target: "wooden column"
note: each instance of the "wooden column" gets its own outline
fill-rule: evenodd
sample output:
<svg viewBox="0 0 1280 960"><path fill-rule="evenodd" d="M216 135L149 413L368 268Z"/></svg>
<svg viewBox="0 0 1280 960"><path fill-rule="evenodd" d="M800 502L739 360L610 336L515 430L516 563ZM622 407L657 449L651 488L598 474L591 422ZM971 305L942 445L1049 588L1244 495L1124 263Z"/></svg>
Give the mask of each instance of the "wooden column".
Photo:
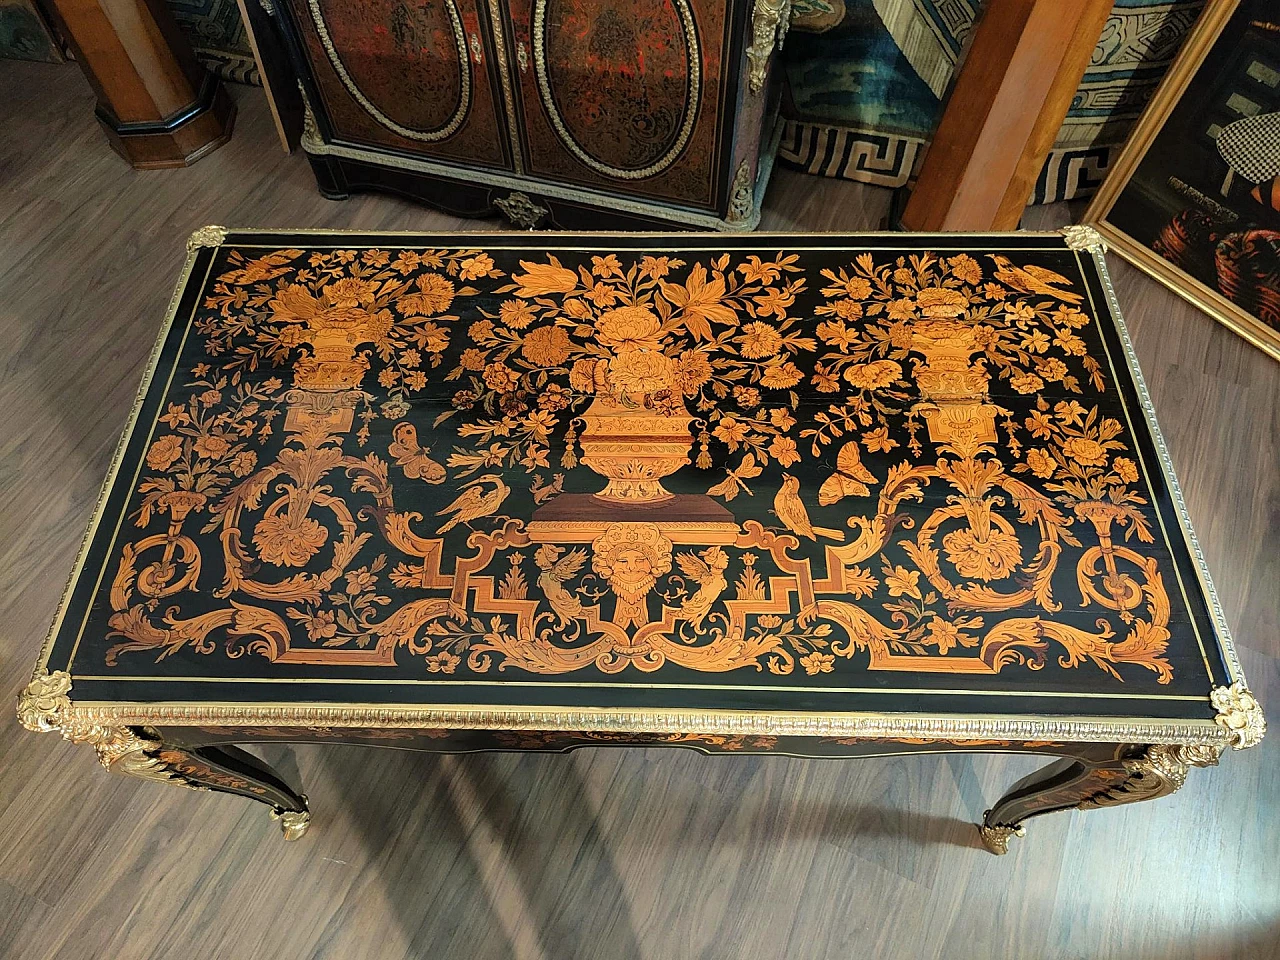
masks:
<svg viewBox="0 0 1280 960"><path fill-rule="evenodd" d="M901 219L903 229L922 231L981 231L1014 230L1063 121L1113 5L1112 0L988 0Z"/></svg>
<svg viewBox="0 0 1280 960"><path fill-rule="evenodd" d="M173 167L191 164L229 139L236 107L217 78L200 65L163 0L54 0L54 10L78 63L98 97L96 114L113 148L135 168Z"/></svg>

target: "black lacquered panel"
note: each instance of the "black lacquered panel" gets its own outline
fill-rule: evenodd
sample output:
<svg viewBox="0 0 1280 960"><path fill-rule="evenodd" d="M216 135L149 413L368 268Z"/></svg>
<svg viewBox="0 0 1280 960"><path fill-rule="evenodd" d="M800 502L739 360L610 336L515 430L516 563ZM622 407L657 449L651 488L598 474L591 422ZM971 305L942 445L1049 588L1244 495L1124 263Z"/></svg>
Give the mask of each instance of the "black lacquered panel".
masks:
<svg viewBox="0 0 1280 960"><path fill-rule="evenodd" d="M1094 260L1053 236L440 236L235 233L197 256L60 628L49 669L71 669L77 699L716 708L1209 718L1208 689L1229 682L1214 629Z"/></svg>

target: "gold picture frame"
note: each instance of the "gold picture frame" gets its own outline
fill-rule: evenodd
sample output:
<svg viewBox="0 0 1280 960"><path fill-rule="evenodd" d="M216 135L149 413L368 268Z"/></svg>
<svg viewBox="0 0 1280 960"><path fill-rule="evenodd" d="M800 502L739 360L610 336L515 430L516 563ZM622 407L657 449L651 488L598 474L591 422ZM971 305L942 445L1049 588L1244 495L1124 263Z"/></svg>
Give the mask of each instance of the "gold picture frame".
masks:
<svg viewBox="0 0 1280 960"><path fill-rule="evenodd" d="M1280 328L1269 325L1210 285L1169 260L1112 220L1118 202L1124 203L1131 188L1136 193L1135 180L1162 131L1181 106L1184 96L1200 74L1206 60L1229 27L1239 27L1233 20L1242 7L1259 7L1253 0L1215 0L1206 7L1178 57L1161 84L1081 221L1096 228L1111 248L1141 270L1271 356L1280 361ZM1204 191L1182 184L1189 194L1200 193L1199 205L1235 216L1228 206L1220 205ZM1199 104L1205 113L1197 117L1203 124L1210 123L1207 104Z"/></svg>

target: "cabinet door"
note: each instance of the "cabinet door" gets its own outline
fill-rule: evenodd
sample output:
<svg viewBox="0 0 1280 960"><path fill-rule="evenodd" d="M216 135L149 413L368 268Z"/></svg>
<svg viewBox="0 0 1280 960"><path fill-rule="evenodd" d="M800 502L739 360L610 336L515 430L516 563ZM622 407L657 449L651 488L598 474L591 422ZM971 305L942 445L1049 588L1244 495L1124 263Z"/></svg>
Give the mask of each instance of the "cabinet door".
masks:
<svg viewBox="0 0 1280 960"><path fill-rule="evenodd" d="M432 158L510 168L508 137L500 106L491 23L477 0L286 0L291 20L321 101L313 106L327 121L326 138L346 143L382 147Z"/></svg>
<svg viewBox="0 0 1280 960"><path fill-rule="evenodd" d="M529 172L546 178L716 210L722 176L725 111L729 38L727 0L507 0L514 37L515 72L522 110L522 138Z"/></svg>

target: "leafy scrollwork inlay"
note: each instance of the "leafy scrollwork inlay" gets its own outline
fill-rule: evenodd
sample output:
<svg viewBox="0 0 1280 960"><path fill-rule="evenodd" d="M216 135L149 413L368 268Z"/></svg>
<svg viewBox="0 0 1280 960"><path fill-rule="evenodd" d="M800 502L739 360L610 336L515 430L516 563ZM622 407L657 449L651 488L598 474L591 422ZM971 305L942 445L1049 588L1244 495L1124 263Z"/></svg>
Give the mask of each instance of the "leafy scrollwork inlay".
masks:
<svg viewBox="0 0 1280 960"><path fill-rule="evenodd" d="M1008 255L860 254L814 269L796 253L680 256L660 252L514 255L477 249L285 249L226 257L195 320L188 377L171 391L148 448L130 512L135 528L110 576L108 668L134 656L260 656L285 663L392 665L410 656L433 675L682 669L822 678L854 658L871 670L974 674L1089 667L1125 684L1143 670L1159 685L1175 675L1167 652L1172 612L1133 439L1106 403L1107 374L1090 343L1092 321L1072 278Z"/></svg>

